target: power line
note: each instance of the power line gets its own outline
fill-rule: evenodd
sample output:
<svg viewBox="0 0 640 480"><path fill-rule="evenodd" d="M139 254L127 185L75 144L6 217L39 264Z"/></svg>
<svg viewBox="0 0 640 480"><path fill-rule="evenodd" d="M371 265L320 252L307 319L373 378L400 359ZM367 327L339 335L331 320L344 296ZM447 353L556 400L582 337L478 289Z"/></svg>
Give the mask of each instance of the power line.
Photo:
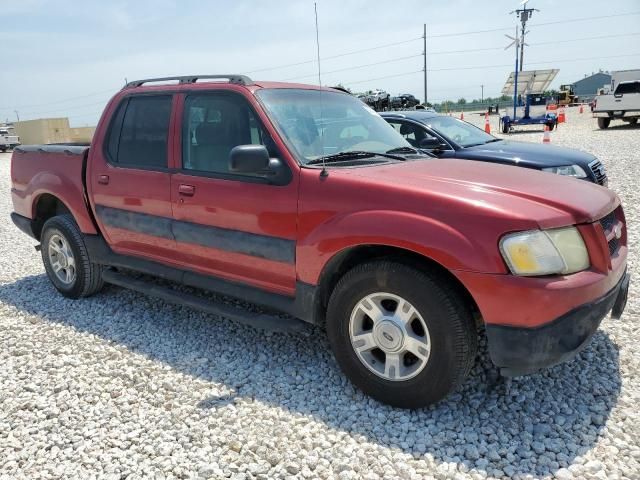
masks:
<svg viewBox="0 0 640 480"><path fill-rule="evenodd" d="M88 104L77 105L69 107L59 108L54 110L40 111L32 111L20 112L24 115L32 116L37 115L49 114L53 113L75 111L80 108L101 105L105 105L109 99L105 99L105 100Z"/></svg>
<svg viewBox="0 0 640 480"><path fill-rule="evenodd" d="M90 97L107 93L113 93L117 89L111 89L74 97L70 97L65 99L49 102L38 104L23 105L19 106L9 107L0 107L0 110L4 110L19 109L37 107L52 105L74 100Z"/></svg>
<svg viewBox="0 0 640 480"><path fill-rule="evenodd" d="M546 42L539 42L530 44L530 46L535 46L556 44L561 43L569 43L573 42L590 40L599 39L604 39L621 37L636 36L640 35L640 32L634 32L636 33L617 34L586 37L572 39L562 40L558 40Z"/></svg>
<svg viewBox="0 0 640 480"><path fill-rule="evenodd" d="M625 16L640 15L640 11L634 12L601 16L585 17L581 18L533 24L529 26L543 26L561 24L572 23L593 20L598 20L608 18L621 17ZM438 38L459 36L506 31L513 31L513 26L499 28L458 32L428 35L427 38Z"/></svg>
<svg viewBox="0 0 640 480"><path fill-rule="evenodd" d="M635 12L631 12L618 14L605 15L589 17L585 17L573 19L557 21L543 23L531 24L531 26L541 26L561 24L572 23L593 20L599 20L609 18L629 16L636 15L640 15L640 10Z"/></svg>
<svg viewBox="0 0 640 480"><path fill-rule="evenodd" d="M392 63L422 56L422 54L417 54L404 57L377 62L349 67L344 68L331 71L324 72L325 74L329 74L336 73L362 68L384 64ZM284 79L284 81L294 80L299 79L313 77L316 75L311 73L310 75L300 76Z"/></svg>
<svg viewBox="0 0 640 480"><path fill-rule="evenodd" d="M365 80L361 80L352 82L344 82L350 85L369 82L386 79L409 75L417 73L423 73L422 69L410 72L406 72L392 75L374 78L369 79Z"/></svg>
<svg viewBox="0 0 640 480"><path fill-rule="evenodd" d="M640 56L640 52L637 53L596 57L573 58L549 60L537 62L528 62L528 65L537 65L561 62L567 63L579 61L593 60L614 58L618 58L634 56ZM465 67L457 67L434 69L428 70L431 72L465 70L473 70L491 68L513 67L512 63L507 64L484 65Z"/></svg>
<svg viewBox="0 0 640 480"><path fill-rule="evenodd" d="M405 44L418 40L422 40L422 36L402 41L390 43L353 51L325 57L321 57L321 60L328 60L348 56L355 54L371 51L383 48ZM295 63L285 64L273 67L264 68L246 72L245 73L249 74L286 68L296 66L315 63L315 60L309 60Z"/></svg>

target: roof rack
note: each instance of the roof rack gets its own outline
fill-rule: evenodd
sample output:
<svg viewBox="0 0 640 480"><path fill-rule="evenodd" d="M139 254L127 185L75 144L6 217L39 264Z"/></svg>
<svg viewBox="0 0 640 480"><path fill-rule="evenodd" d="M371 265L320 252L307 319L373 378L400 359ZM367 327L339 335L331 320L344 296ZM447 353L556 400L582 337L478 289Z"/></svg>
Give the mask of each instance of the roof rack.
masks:
<svg viewBox="0 0 640 480"><path fill-rule="evenodd" d="M237 74L222 74L218 75L198 75L182 76L166 77L143 79L129 82L122 88L133 88L142 86L143 84L168 81L177 80L179 84L191 84L196 82L201 79L228 79L229 83L248 86L249 85L253 85L253 81L248 76Z"/></svg>

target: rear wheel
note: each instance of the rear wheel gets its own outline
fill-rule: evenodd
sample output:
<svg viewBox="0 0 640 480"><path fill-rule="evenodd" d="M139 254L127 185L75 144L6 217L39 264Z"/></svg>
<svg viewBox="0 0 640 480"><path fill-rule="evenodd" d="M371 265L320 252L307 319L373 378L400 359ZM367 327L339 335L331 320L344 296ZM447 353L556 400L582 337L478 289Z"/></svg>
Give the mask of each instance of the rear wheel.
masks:
<svg viewBox="0 0 640 480"><path fill-rule="evenodd" d="M91 295L98 292L103 286L101 266L91 262L81 233L71 215L61 215L53 217L46 221L43 227L41 238L41 253L46 272L50 280L58 291L63 295L74 299Z"/></svg>
<svg viewBox="0 0 640 480"><path fill-rule="evenodd" d="M367 394L380 401L402 408L418 408L438 401L462 383L473 364L477 347L477 334L471 313L461 297L447 279L390 261L376 261L355 267L340 280L330 298L327 314L327 331L334 354L341 368L353 383Z"/></svg>
<svg viewBox="0 0 640 480"><path fill-rule="evenodd" d="M628 123L632 125L638 124L637 123L638 119L636 118L632 118L628 120Z"/></svg>
<svg viewBox="0 0 640 480"><path fill-rule="evenodd" d="M598 117L597 121L599 129L605 129L609 127L610 123L610 118L602 117Z"/></svg>
<svg viewBox="0 0 640 480"><path fill-rule="evenodd" d="M504 134L508 134L510 130L510 123L508 122L503 122L502 125L502 133Z"/></svg>

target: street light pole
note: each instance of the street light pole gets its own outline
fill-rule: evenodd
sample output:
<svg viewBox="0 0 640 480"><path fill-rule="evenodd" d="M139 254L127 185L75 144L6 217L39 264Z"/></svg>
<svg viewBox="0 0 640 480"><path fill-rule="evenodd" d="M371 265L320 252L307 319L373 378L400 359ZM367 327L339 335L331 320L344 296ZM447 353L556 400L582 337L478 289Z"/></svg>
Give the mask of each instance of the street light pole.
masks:
<svg viewBox="0 0 640 480"><path fill-rule="evenodd" d="M484 85L481 85L481 103L483 103L484 99L483 100L484 96Z"/></svg>
<svg viewBox="0 0 640 480"><path fill-rule="evenodd" d="M16 115L18 123L20 120L19 114L17 110L14 110L14 111Z"/></svg>

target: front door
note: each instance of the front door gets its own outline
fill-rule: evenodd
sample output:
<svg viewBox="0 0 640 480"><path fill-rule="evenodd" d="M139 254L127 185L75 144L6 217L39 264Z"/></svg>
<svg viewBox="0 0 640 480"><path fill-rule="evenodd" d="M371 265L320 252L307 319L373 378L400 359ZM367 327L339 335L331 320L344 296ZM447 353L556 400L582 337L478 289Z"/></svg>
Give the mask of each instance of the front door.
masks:
<svg viewBox="0 0 640 480"><path fill-rule="evenodd" d="M288 185L270 185L260 176L232 173L229 169L229 153L234 146L248 144L264 144L273 158L281 155L256 111L242 94L229 91L188 93L183 99L181 140L182 150L181 168L171 178L171 192L173 204L173 231L177 244L177 258L193 270L264 289L276 293L291 295L295 292L295 245L297 220L297 176L293 175Z"/></svg>
<svg viewBox="0 0 640 480"><path fill-rule="evenodd" d="M92 149L88 173L97 221L101 231L114 251L124 254L134 255L165 262L174 258L175 243L171 231L172 212L170 186L169 153L171 149L170 127L173 98L171 94L125 96L117 106L108 129L103 139L104 150Z"/></svg>

